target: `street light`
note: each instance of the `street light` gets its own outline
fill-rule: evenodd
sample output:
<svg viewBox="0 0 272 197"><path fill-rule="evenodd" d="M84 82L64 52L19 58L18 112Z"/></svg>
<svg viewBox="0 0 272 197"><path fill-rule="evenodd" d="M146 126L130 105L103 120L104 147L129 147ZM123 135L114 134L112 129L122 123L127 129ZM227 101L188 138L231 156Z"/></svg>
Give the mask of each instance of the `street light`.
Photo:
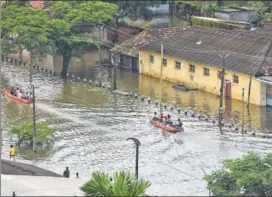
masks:
<svg viewBox="0 0 272 197"><path fill-rule="evenodd" d="M139 151L140 141L138 139L134 138L127 138L127 140L133 140L135 144L136 148L136 160L135 171L136 179L138 179L138 163Z"/></svg>

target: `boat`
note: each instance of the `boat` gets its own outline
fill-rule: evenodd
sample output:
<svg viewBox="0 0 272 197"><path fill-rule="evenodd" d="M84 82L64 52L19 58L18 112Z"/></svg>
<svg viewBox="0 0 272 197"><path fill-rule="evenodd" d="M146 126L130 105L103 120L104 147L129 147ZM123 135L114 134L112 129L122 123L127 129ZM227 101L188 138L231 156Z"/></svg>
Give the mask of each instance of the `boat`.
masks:
<svg viewBox="0 0 272 197"><path fill-rule="evenodd" d="M166 131L174 133L180 132L184 132L184 129L182 128L177 128L174 126L165 125L159 122L152 119L150 119L150 123L155 126L163 130L164 131ZM162 84L163 68L163 44L161 44L161 56L160 79L160 83L161 87L160 92L160 98L159 102L160 110L160 115L163 114L162 101L162 92L163 92L162 88Z"/></svg>
<svg viewBox="0 0 272 197"><path fill-rule="evenodd" d="M173 85L172 88L183 91L194 91L199 89L196 88L190 88L183 84L175 84L177 85Z"/></svg>
<svg viewBox="0 0 272 197"><path fill-rule="evenodd" d="M172 127L165 125L164 125L161 123L152 119L150 119L150 123L157 127L162 129L162 130L174 133L180 132L184 132L184 129L182 128L178 128Z"/></svg>
<svg viewBox="0 0 272 197"><path fill-rule="evenodd" d="M31 104L32 103L32 99L26 99L18 98L18 97L11 94L9 89L4 89L3 93L9 98L14 101L17 102L25 104Z"/></svg>

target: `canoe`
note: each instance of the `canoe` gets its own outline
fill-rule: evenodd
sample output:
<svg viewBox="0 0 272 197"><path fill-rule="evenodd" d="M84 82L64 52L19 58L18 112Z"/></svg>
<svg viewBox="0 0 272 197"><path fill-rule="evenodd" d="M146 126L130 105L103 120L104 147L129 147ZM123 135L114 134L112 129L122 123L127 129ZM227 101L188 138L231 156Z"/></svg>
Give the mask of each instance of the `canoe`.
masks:
<svg viewBox="0 0 272 197"><path fill-rule="evenodd" d="M177 129L177 128L164 125L163 124L152 119L150 119L150 123L159 128L165 131L176 133L179 132L184 132L184 129L183 128Z"/></svg>
<svg viewBox="0 0 272 197"><path fill-rule="evenodd" d="M173 85L172 88L183 91L194 91L199 89L196 88L190 88L186 86L183 84L175 84L177 85Z"/></svg>
<svg viewBox="0 0 272 197"><path fill-rule="evenodd" d="M26 99L18 98L18 97L11 94L9 89L4 89L3 93L9 98L14 101L17 102L25 104L31 104L32 103L32 99Z"/></svg>

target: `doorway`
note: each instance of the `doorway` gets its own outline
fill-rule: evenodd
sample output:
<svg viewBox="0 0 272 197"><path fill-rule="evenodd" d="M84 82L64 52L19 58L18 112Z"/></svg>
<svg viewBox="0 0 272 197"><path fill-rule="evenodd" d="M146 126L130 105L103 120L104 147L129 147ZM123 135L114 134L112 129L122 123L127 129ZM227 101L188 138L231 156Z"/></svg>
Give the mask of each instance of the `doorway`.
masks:
<svg viewBox="0 0 272 197"><path fill-rule="evenodd" d="M225 83L225 96L229 98L231 98L231 81L226 80Z"/></svg>

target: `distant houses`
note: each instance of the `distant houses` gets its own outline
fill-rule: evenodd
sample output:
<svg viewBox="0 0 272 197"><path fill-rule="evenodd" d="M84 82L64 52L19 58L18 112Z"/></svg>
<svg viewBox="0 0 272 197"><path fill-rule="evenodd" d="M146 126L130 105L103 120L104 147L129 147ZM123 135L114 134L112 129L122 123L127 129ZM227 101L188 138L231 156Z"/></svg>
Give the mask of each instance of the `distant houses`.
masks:
<svg viewBox="0 0 272 197"><path fill-rule="evenodd" d="M139 71L141 74L159 78L160 74L161 62L163 63L163 79L169 81L176 83L183 83L211 93L219 95L221 78L221 71L223 66L223 62L218 53L224 55L229 54L225 61L224 65L226 72L224 83L225 96L233 99L242 100L242 90L245 94L244 101L248 101L253 104L263 106L268 105L272 106L272 74L271 70L272 60L272 37L269 31L270 26L266 25L263 29L254 31L241 31L204 28L188 28L183 31L164 39L157 40L140 47L139 58ZM161 52L160 43L164 43L164 58L162 61L160 53Z"/></svg>
<svg viewBox="0 0 272 197"><path fill-rule="evenodd" d="M125 68L134 72L138 72L139 70L139 50L138 48L144 45L146 45L153 41L175 35L176 34L184 31L187 28L181 27L174 27L170 28L164 28L152 29L148 31L144 31L128 39L122 43L120 44L116 44L115 48L110 49L114 56L116 53L118 57L118 65L123 68Z"/></svg>

